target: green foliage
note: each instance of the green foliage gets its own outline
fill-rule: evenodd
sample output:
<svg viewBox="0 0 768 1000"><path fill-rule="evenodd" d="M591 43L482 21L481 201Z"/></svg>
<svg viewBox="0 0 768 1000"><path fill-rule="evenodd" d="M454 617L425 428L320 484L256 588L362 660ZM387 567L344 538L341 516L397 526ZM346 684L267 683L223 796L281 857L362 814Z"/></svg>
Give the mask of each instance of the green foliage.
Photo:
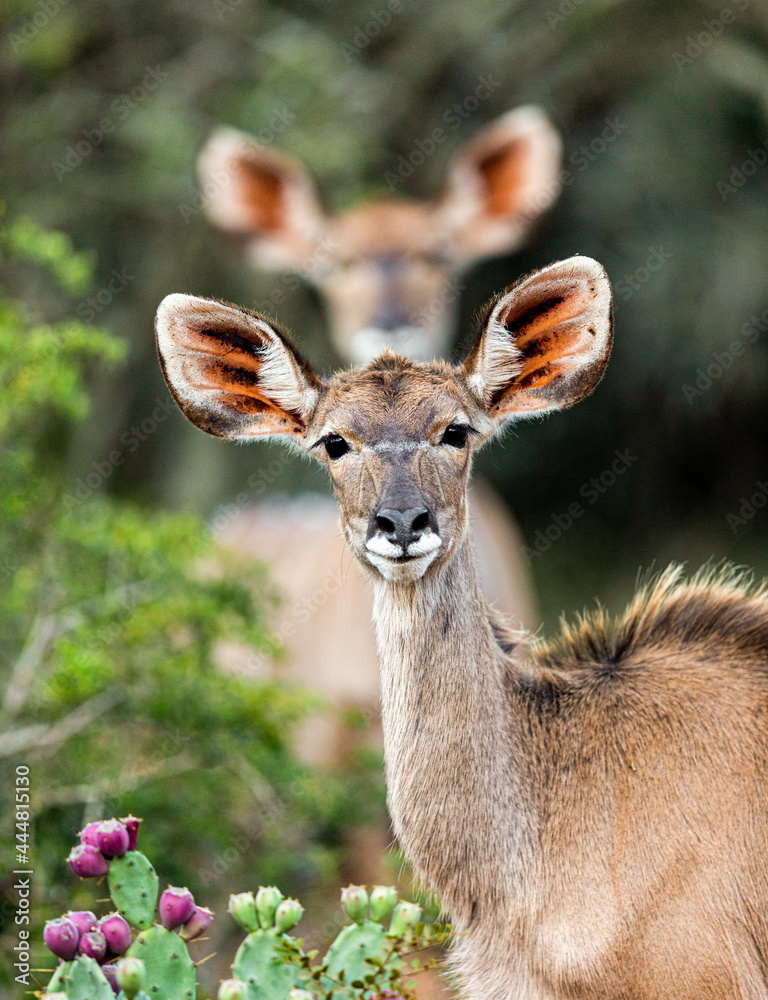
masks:
<svg viewBox="0 0 768 1000"><path fill-rule="evenodd" d="M72 319L50 322L13 300L6 286L24 285L30 270L36 282L51 285L51 274L71 292L88 276L90 258L75 253L67 237L45 233L27 221L7 225L0 233L4 290L0 290L0 842L0 861L6 872L24 863L13 849L15 834L35 870L36 922L50 916L66 853L67 831L103 812L122 814L126 795L150 823L149 847L159 854L172 880L213 889L257 862L269 876L303 884L316 882L332 871L340 803L348 798L341 777L326 787L288 749L292 727L312 705L311 697L277 682L249 681L220 672L213 656L224 637L272 654L276 649L265 628L264 612L272 600L262 569L218 550L200 520L109 498L101 488L105 476L83 494L68 473L67 441L88 415L90 395L109 369L125 357L125 344L106 331ZM32 822L14 830L13 767L29 766ZM13 924L4 917L0 933L12 938ZM286 851L285 827L291 827L290 850ZM0 966L0 983L11 974ZM182 807L188 820L177 824Z"/></svg>

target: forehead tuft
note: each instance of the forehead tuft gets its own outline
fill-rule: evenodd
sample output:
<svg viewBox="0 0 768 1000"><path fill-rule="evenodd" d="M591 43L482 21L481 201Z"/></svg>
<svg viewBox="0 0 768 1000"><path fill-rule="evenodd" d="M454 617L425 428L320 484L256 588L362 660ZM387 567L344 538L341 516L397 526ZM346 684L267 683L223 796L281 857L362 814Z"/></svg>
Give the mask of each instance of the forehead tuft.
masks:
<svg viewBox="0 0 768 1000"><path fill-rule="evenodd" d="M390 424L402 433L419 435L426 430L430 422L458 406L471 410L477 407L467 387L463 373L445 362L420 363L390 352L385 352L365 366L341 372L330 383L321 419L341 415L349 426L365 436L365 430L381 432Z"/></svg>

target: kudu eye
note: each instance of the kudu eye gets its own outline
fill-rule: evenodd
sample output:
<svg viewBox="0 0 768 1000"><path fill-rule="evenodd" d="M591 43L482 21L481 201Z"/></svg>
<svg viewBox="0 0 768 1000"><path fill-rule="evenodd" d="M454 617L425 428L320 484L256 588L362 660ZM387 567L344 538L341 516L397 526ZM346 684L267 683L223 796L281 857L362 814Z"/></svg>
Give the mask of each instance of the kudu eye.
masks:
<svg viewBox="0 0 768 1000"><path fill-rule="evenodd" d="M469 431L469 426L465 424L452 424L447 427L443 433L440 443L457 448L463 448L466 444Z"/></svg>
<svg viewBox="0 0 768 1000"><path fill-rule="evenodd" d="M345 454L350 451L350 446L340 435L334 434L329 434L324 441L325 449L328 456L331 460L335 460L341 457Z"/></svg>

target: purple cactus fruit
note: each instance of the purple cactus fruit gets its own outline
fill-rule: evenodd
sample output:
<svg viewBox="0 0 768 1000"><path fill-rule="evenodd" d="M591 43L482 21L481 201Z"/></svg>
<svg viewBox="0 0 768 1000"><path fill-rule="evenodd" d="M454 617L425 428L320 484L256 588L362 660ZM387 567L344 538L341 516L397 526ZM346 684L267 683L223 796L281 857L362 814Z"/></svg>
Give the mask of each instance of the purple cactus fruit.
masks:
<svg viewBox="0 0 768 1000"><path fill-rule="evenodd" d="M122 822L116 819L111 819L100 824L96 832L97 847L106 858L121 857L127 852L130 839L128 831Z"/></svg>
<svg viewBox="0 0 768 1000"><path fill-rule="evenodd" d="M98 929L98 922L95 914L91 911L68 911L66 917L74 924L78 931L79 936L94 931Z"/></svg>
<svg viewBox="0 0 768 1000"><path fill-rule="evenodd" d="M130 927L126 920L118 913L112 913L102 918L99 922L98 929L103 935L107 943L108 953L112 956L122 956L131 945L132 939Z"/></svg>
<svg viewBox="0 0 768 1000"><path fill-rule="evenodd" d="M78 953L91 958L100 963L106 955L107 945L103 934L97 930L81 936L78 947Z"/></svg>
<svg viewBox="0 0 768 1000"><path fill-rule="evenodd" d="M356 923L361 924L366 920L368 909L369 897L364 887L355 885L351 885L341 891L341 901L347 913Z"/></svg>
<svg viewBox="0 0 768 1000"><path fill-rule="evenodd" d="M162 924L167 930L173 930L188 922L195 908L193 895L188 889L170 886L160 897L159 911Z"/></svg>
<svg viewBox="0 0 768 1000"><path fill-rule="evenodd" d="M188 942L197 938L205 932L210 924L212 918L212 914L210 910L204 907L195 906L192 915L184 924L180 934L183 939Z"/></svg>
<svg viewBox="0 0 768 1000"><path fill-rule="evenodd" d="M136 849L138 835L139 829L142 819L131 815L119 819L126 828L129 838L128 850L132 851Z"/></svg>
<svg viewBox="0 0 768 1000"><path fill-rule="evenodd" d="M82 878L98 877L106 874L109 869L108 861L97 848L89 844L80 844L72 849L67 859L73 871Z"/></svg>
<svg viewBox="0 0 768 1000"><path fill-rule="evenodd" d="M46 922L44 930L44 940L46 945L55 956L66 961L72 960L77 953L80 934L77 927L73 921L65 916Z"/></svg>
<svg viewBox="0 0 768 1000"><path fill-rule="evenodd" d="M298 923L302 916L304 911L300 903L294 899L284 899L277 907L275 913L275 926L279 932L284 933L291 929Z"/></svg>
<svg viewBox="0 0 768 1000"><path fill-rule="evenodd" d="M120 987L117 981L116 974L116 966L112 964L107 964L102 966L101 970L113 991L116 996L120 994Z"/></svg>
<svg viewBox="0 0 768 1000"><path fill-rule="evenodd" d="M236 979L231 979L222 982L219 988L217 996L219 1000L245 1000L248 988L246 983Z"/></svg>
<svg viewBox="0 0 768 1000"><path fill-rule="evenodd" d="M89 844L94 847L98 848L98 844L96 838L96 832L102 821L95 821L88 824L80 831L79 838L81 843L85 844Z"/></svg>

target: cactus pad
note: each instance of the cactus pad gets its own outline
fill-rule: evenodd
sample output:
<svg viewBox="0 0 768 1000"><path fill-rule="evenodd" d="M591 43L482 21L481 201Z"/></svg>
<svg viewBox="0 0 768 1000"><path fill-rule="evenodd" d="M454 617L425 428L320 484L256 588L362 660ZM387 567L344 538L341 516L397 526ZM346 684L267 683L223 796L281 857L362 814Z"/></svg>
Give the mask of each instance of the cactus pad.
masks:
<svg viewBox="0 0 768 1000"><path fill-rule="evenodd" d="M89 1000L114 1000L114 993L98 964L92 959L86 956L82 956L70 962L66 962L58 967L46 990L48 994L58 992L64 993L69 1000L81 1000L85 998Z"/></svg>
<svg viewBox="0 0 768 1000"><path fill-rule="evenodd" d="M325 958L328 973L332 976L338 976L343 970L347 984L363 980L365 976L373 972L374 968L366 959L384 960L391 950L391 944L386 938L386 931L381 924L368 920L361 924L353 924L346 927L341 931L329 949ZM387 964L394 967L399 960L395 954Z"/></svg>
<svg viewBox="0 0 768 1000"><path fill-rule="evenodd" d="M108 879L109 888L112 899L119 912L133 925L143 930L150 928L153 922L157 903L159 881L153 866L141 852L129 851L123 857L114 859L110 864Z"/></svg>
<svg viewBox="0 0 768 1000"><path fill-rule="evenodd" d="M250 933L239 948L232 967L233 975L248 985L247 1000L286 1000L292 987L301 985L297 969L283 963L276 955L275 948L283 939L284 935L274 929L262 929Z"/></svg>
<svg viewBox="0 0 768 1000"><path fill-rule="evenodd" d="M155 1000L194 1000L196 993L196 981L194 964L189 956L185 942L176 934L158 925L154 925L140 934L128 950L127 955L141 959L147 967L143 991Z"/></svg>

